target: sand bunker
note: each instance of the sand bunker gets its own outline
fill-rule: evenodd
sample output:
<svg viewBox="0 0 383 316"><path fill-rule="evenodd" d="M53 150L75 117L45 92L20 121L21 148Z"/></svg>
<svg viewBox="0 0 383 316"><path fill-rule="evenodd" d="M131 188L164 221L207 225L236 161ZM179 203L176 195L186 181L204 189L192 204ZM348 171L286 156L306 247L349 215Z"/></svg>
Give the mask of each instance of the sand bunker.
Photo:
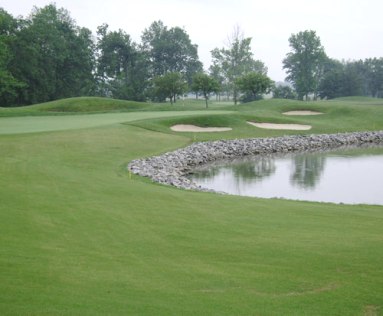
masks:
<svg viewBox="0 0 383 316"><path fill-rule="evenodd" d="M325 113L315 111L305 110L301 110L299 111L291 111L285 112L282 114L287 115L301 116L312 115L320 115Z"/></svg>
<svg viewBox="0 0 383 316"><path fill-rule="evenodd" d="M267 129L286 130L309 130L313 127L309 125L293 124L285 124L265 123L261 123L247 122L247 123L257 127L260 128Z"/></svg>
<svg viewBox="0 0 383 316"><path fill-rule="evenodd" d="M232 128L222 127L201 127L193 125L182 124L178 124L171 127L171 130L178 132L219 132L228 131L232 130Z"/></svg>

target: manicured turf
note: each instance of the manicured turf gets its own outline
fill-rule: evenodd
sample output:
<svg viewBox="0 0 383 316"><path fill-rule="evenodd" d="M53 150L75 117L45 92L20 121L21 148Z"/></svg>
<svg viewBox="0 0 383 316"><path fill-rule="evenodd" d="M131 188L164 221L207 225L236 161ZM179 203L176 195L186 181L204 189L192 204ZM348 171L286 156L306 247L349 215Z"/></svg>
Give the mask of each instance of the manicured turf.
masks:
<svg viewBox="0 0 383 316"><path fill-rule="evenodd" d="M200 111L185 111L181 112L177 111L169 111L165 112L145 112L123 113L109 113L85 115L46 116L26 116L0 118L0 134L11 134L28 133L54 131L88 128L116 124L125 123L131 121L163 117L171 117L197 115L205 115L225 113L231 113L228 111Z"/></svg>
<svg viewBox="0 0 383 316"><path fill-rule="evenodd" d="M306 104L265 101L242 107L240 111L229 107L230 114L202 111L209 116L202 118L200 112L190 118L181 113L182 118L163 118L174 113L145 113L151 117L150 121L131 122L136 119L145 119L144 113L100 114L73 116L36 117L33 125L30 117L0 118L0 154L0 315L331 315L380 315L383 309L383 206L355 206L247 198L186 191L156 184L126 172L126 165L131 159L157 154L185 146L193 140L193 134L178 134L168 130L168 124L191 119L200 124L204 122L233 124L233 132L197 135L198 139L206 139L243 136L267 136L267 131L254 130L244 122L247 117L292 120L279 114L287 108L298 109L299 105L325 111L327 116L292 119L312 123L318 132L373 129L370 119L375 121L375 129L383 129L382 106L363 101L345 101ZM268 135L285 134L281 130ZM45 128L52 120L52 128ZM93 123L85 125L89 118Z"/></svg>

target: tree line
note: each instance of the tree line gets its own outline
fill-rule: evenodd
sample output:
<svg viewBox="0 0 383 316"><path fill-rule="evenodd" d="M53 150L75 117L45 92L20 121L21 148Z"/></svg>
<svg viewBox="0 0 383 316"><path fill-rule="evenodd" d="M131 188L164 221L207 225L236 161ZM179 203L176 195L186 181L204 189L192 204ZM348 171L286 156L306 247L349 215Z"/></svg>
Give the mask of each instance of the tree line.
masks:
<svg viewBox="0 0 383 316"><path fill-rule="evenodd" d="M140 101L151 100L161 102L169 99L172 103L176 102L177 97L188 92L193 92L205 98L207 107L210 95L214 93L220 98L222 94L234 100L235 104L260 99L263 94L273 91L275 97L304 99L311 95L323 98L330 98L347 95L366 95L382 97L382 58L353 62L341 62L327 58L318 36L312 31L307 31L292 35L289 40L291 49L283 63L288 75L287 80L292 83L292 87L275 87L273 82L267 75L267 68L263 62L255 59L251 49L251 37L246 37L237 26L223 48L216 48L211 51L212 62L208 72L203 70L203 65L199 59L197 45L192 43L188 34L184 29L177 27L168 28L162 21L155 21L142 32L140 44L135 42L124 30L112 31L107 24L99 25L96 36L88 29L77 25L68 11L51 4L41 8L34 8L28 18L15 18L0 7L0 106L13 106L33 104L64 98L80 96L99 96Z"/></svg>
<svg viewBox="0 0 383 316"><path fill-rule="evenodd" d="M214 50L215 74L211 75L203 71L203 66L199 59L197 45L193 44L185 30L178 27L169 28L160 21L156 21L143 31L140 43L135 43L124 30L111 31L106 23L98 27L96 37L89 29L77 26L67 10L58 8L53 3L42 8L34 8L28 18L15 18L0 7L0 106L13 106L39 103L62 98L81 96L101 96L140 101L151 100L162 102L167 99L174 103L179 95L192 91L203 96L207 100L212 92L219 93L224 88L228 94L233 93L237 102L238 88L236 82L240 76L256 70L265 75L266 69L262 63L253 59L250 47L251 39L245 39L237 35L228 49Z"/></svg>
<svg viewBox="0 0 383 316"><path fill-rule="evenodd" d="M310 95L314 99L320 98L325 99L329 99L347 96L358 96L383 97L383 58L372 58L356 61L340 61L332 59L327 56L319 38L313 30L296 33L289 38L289 42L291 50L283 61L283 68L286 69L288 75L286 79L292 84L294 89L285 86L279 87L274 90L274 96L287 98L308 99Z"/></svg>

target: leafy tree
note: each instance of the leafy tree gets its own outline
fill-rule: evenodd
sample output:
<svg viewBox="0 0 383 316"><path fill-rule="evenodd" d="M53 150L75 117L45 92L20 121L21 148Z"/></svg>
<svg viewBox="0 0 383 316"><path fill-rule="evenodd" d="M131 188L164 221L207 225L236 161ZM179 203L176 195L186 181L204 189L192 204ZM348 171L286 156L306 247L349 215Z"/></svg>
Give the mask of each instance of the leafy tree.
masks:
<svg viewBox="0 0 383 316"><path fill-rule="evenodd" d="M178 27L174 27L169 29L164 25L162 21L157 21L152 23L150 27L144 31L141 38L142 42L141 48L146 55L151 65L150 69L152 77L162 76L168 73L175 72L181 73L187 80L191 84L193 74L202 71L202 63L199 61L197 49L197 45L191 43L189 36L186 31Z"/></svg>
<svg viewBox="0 0 383 316"><path fill-rule="evenodd" d="M131 40L130 36L120 29L119 31L109 31L107 23L98 28L98 42L97 47L98 51L97 68L97 74L100 87L99 94L107 96L110 95L115 98L135 100L140 101L145 100L145 95L147 87L147 79L148 77L147 64L142 53L138 49L136 44Z"/></svg>
<svg viewBox="0 0 383 316"><path fill-rule="evenodd" d="M191 89L197 93L201 93L204 97L205 98L206 108L208 108L208 100L211 93L213 92L217 93L219 91L220 87L218 82L212 77L204 73L198 73L193 77L193 81Z"/></svg>
<svg viewBox="0 0 383 316"><path fill-rule="evenodd" d="M26 87L18 97L18 103L27 104L49 101L54 99L92 94L94 87L93 71L94 67L94 60L93 43L91 33L88 29L77 27L67 11L59 8L52 4L40 9L35 8L28 19L20 21L18 30L15 39L12 44L12 57L9 66L13 75L20 81L25 83Z"/></svg>
<svg viewBox="0 0 383 316"><path fill-rule="evenodd" d="M287 85L276 85L272 88L273 98L286 99L296 99L296 95L295 91L289 86Z"/></svg>
<svg viewBox="0 0 383 316"><path fill-rule="evenodd" d="M187 85L181 73L175 72L169 72L162 76L157 76L159 77L154 78L154 95L159 101L163 101L169 98L171 103L172 104L176 102L176 97L183 94L187 91Z"/></svg>
<svg viewBox="0 0 383 316"><path fill-rule="evenodd" d="M217 92L216 90L217 99L219 99L220 101L221 96L221 92L224 88L225 79L220 67L216 64L214 64L210 66L209 71L210 75L218 84L220 88Z"/></svg>
<svg viewBox="0 0 383 316"><path fill-rule="evenodd" d="M229 39L227 47L219 49L217 48L212 51L212 66L211 71L224 78L225 78L224 85L226 87L227 91L233 93L234 103L237 104L238 98L238 88L236 81L239 77L250 72L257 72L263 74L267 74L267 69L262 62L258 60L254 60L252 51L251 50L251 38L245 38L244 35L237 26Z"/></svg>
<svg viewBox="0 0 383 316"><path fill-rule="evenodd" d="M345 63L345 67L344 69L345 75L345 79L343 83L344 91L343 96L369 96L368 77L368 72L362 60L358 61L354 61Z"/></svg>
<svg viewBox="0 0 383 316"><path fill-rule="evenodd" d="M347 62L343 62L332 60L328 67L320 84L319 95L320 97L329 99L346 96L368 95L372 96L372 92L369 85L372 76L365 62L361 61Z"/></svg>
<svg viewBox="0 0 383 316"><path fill-rule="evenodd" d="M380 58L374 58L366 59L363 63L363 64L365 68L366 77L367 77L368 94L373 97L383 97L383 59L382 57Z"/></svg>
<svg viewBox="0 0 383 316"><path fill-rule="evenodd" d="M329 60L327 69L324 74L319 86L319 94L320 98L325 98L330 99L342 96L346 92L344 91L345 73L345 66L340 62L336 60Z"/></svg>
<svg viewBox="0 0 383 316"><path fill-rule="evenodd" d="M17 21L8 13L4 10L0 8L0 106L8 106L14 104L20 89L24 87L25 85L14 77L9 68L9 65L12 58L11 46L15 39L17 28Z"/></svg>
<svg viewBox="0 0 383 316"><path fill-rule="evenodd" d="M304 96L307 101L309 93L314 93L314 99L317 96L319 84L323 74L324 64L326 57L323 46L321 45L320 38L317 36L315 31L304 31L297 34L293 34L289 39L290 46L292 50L283 61L283 68L287 70L288 75L286 79L293 84L298 94L298 99L303 99Z"/></svg>
<svg viewBox="0 0 383 316"><path fill-rule="evenodd" d="M259 73L255 72L251 72L244 75L240 77L236 80L236 84L240 92L244 94L240 99L244 102L248 102L260 99L262 96L262 94L269 93L273 85L273 81L266 75Z"/></svg>

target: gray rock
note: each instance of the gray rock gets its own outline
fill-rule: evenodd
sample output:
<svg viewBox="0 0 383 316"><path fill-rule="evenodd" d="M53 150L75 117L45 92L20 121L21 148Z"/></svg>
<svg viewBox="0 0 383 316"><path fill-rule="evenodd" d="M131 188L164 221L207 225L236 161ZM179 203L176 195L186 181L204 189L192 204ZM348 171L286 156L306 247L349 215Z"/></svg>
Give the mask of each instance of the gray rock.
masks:
<svg viewBox="0 0 383 316"><path fill-rule="evenodd" d="M148 158L133 160L128 164L128 168L132 173L152 179L152 181L185 189L207 191L212 191L200 187L186 177L195 167L211 162L222 160L227 160L247 156L255 156L261 154L284 153L306 151L324 150L337 148L345 146L359 146L367 144L383 144L383 131L378 131L374 132L365 132L330 134L306 135L300 135L271 138L263 138L223 140L195 143L187 147L180 149L158 156Z"/></svg>

